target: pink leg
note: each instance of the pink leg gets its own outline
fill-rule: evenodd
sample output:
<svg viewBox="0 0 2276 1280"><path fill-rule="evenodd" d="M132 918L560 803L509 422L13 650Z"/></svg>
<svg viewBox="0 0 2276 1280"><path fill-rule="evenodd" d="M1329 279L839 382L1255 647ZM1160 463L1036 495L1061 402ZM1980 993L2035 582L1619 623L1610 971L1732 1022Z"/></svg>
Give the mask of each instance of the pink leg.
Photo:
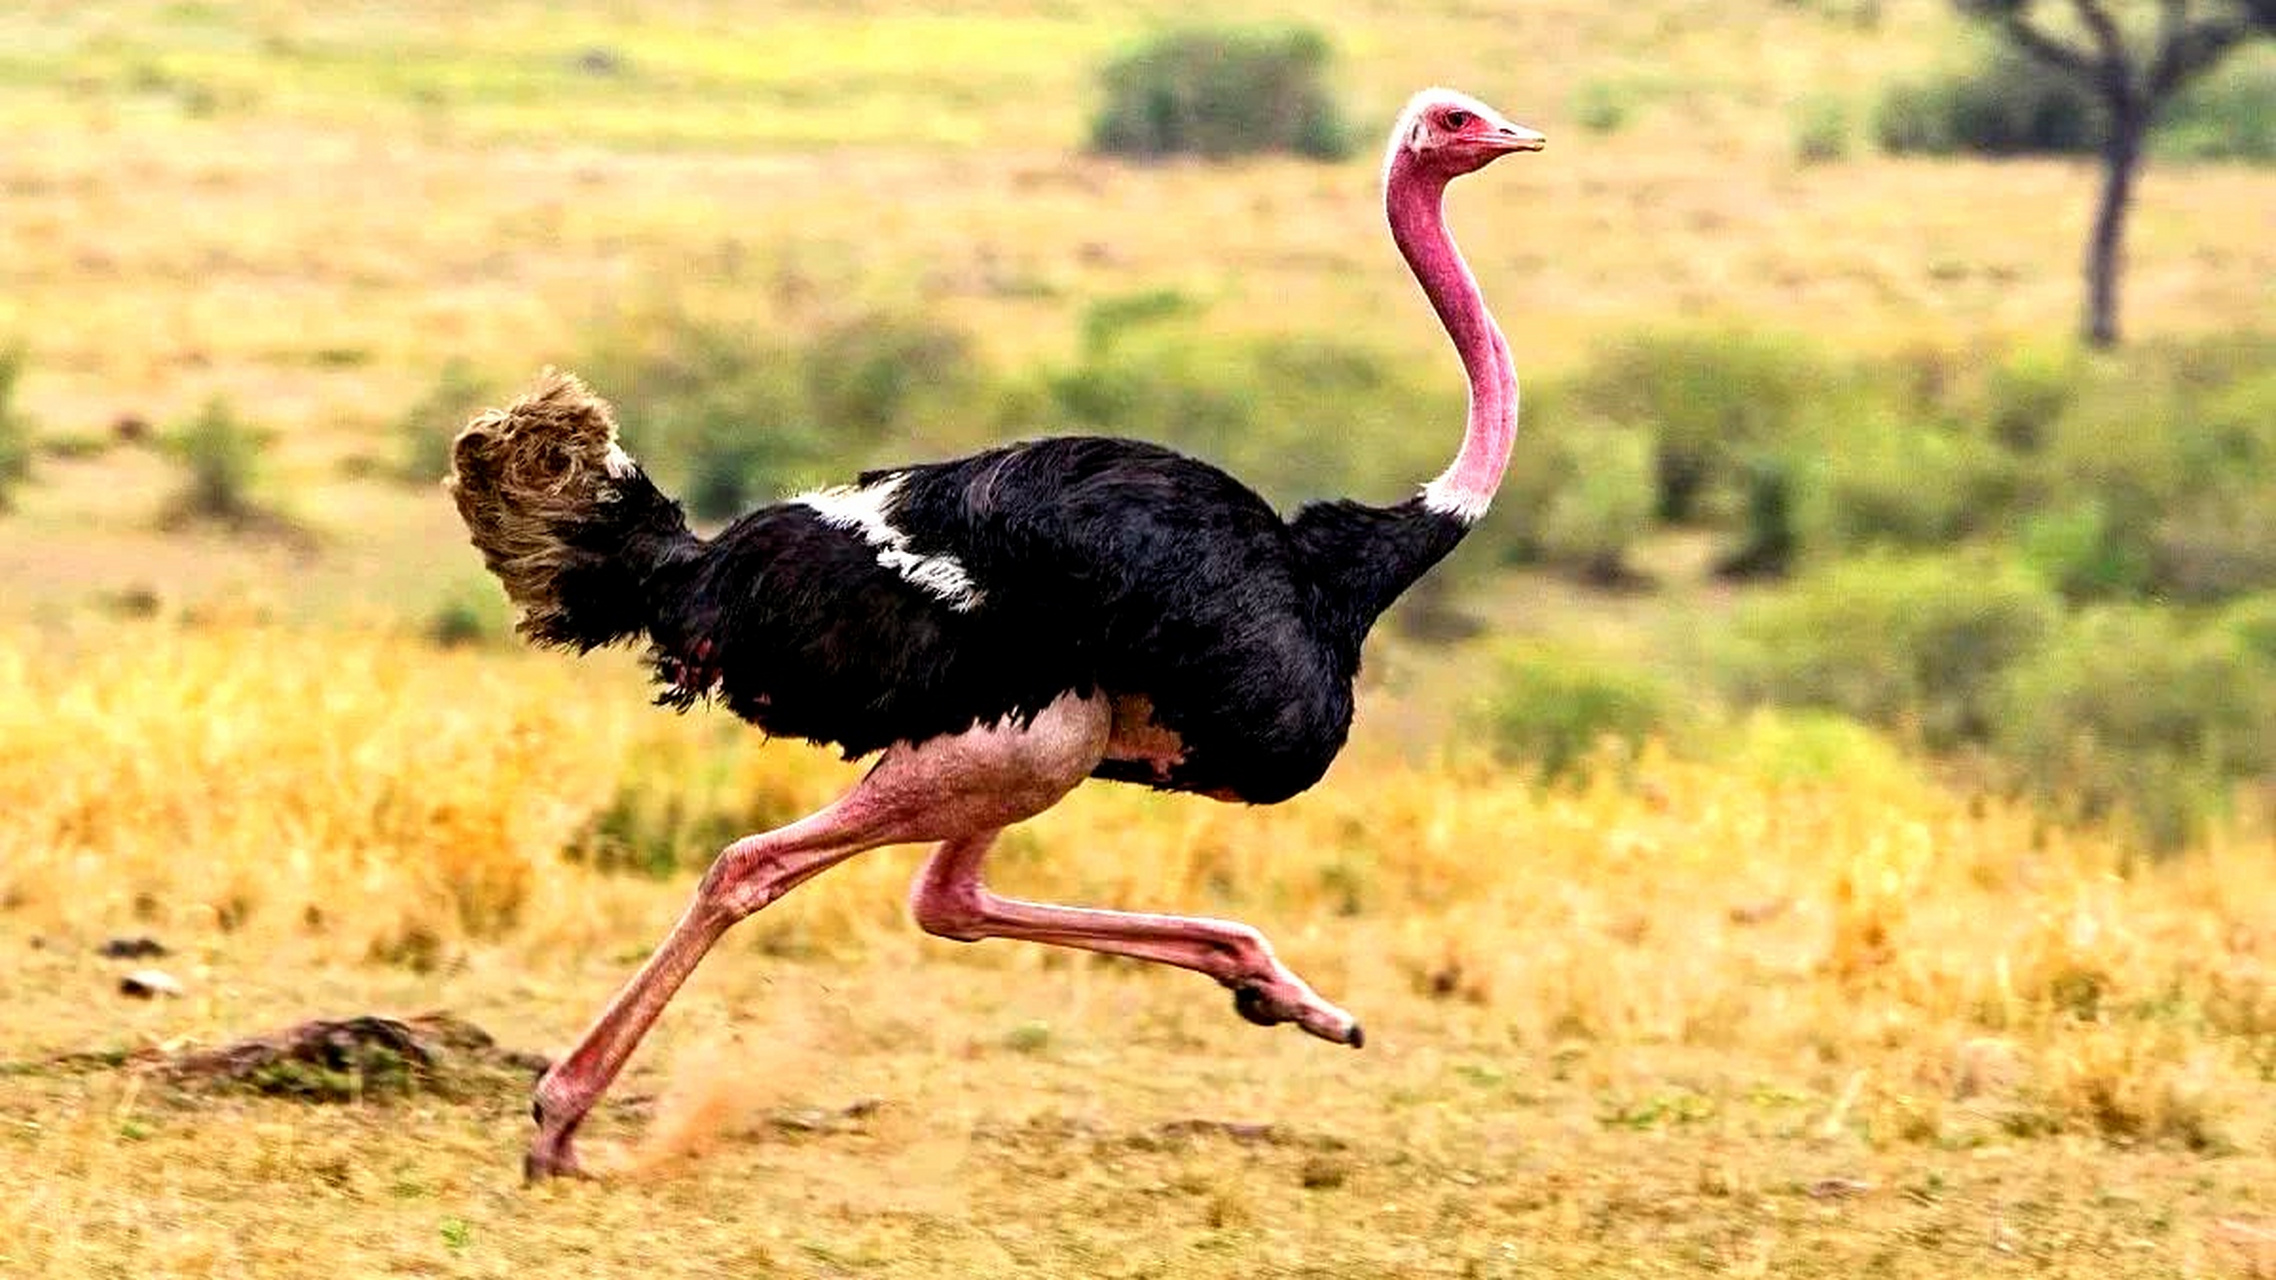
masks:
<svg viewBox="0 0 2276 1280"><path fill-rule="evenodd" d="M525 1159L526 1178L579 1173L572 1142L576 1128L625 1064L650 1026L714 943L734 924L835 863L881 845L956 838L971 831L994 831L1046 809L1082 780L1102 757L1109 716L1104 702L1068 696L1050 706L1025 728L1000 725L891 750L851 793L815 814L777 830L737 840L722 851L703 879L694 900L661 945L610 1003L572 1051L555 1064L537 1086L531 1110L538 1126Z"/></svg>
<svg viewBox="0 0 2276 1280"><path fill-rule="evenodd" d="M980 881L980 865L998 833L992 830L959 835L944 842L919 874L910 897L913 913L926 931L965 942L999 936L1131 957L1197 971L1233 990L1238 1013L1261 1026L1292 1021L1314 1036L1358 1048L1365 1040L1354 1017L1323 999L1276 958L1266 938L1248 925L1223 920L1055 906L999 897Z"/></svg>

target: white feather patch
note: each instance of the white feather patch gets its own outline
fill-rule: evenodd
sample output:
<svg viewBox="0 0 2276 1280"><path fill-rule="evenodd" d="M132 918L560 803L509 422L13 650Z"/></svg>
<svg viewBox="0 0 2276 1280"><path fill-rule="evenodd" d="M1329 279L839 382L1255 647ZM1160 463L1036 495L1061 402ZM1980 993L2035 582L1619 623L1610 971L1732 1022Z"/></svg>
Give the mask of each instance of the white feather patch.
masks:
<svg viewBox="0 0 2276 1280"><path fill-rule="evenodd" d="M890 526L885 511L906 478L898 473L868 486L839 486L795 496L788 501L810 506L826 524L856 532L878 552L878 563L961 612L968 611L982 602L984 594L955 557L944 554L922 555L909 549L907 534Z"/></svg>
<svg viewBox="0 0 2276 1280"><path fill-rule="evenodd" d="M1425 485L1421 494L1424 508L1435 513L1450 515L1467 524L1475 523L1487 513L1493 496L1491 492L1477 492L1460 485L1450 471Z"/></svg>

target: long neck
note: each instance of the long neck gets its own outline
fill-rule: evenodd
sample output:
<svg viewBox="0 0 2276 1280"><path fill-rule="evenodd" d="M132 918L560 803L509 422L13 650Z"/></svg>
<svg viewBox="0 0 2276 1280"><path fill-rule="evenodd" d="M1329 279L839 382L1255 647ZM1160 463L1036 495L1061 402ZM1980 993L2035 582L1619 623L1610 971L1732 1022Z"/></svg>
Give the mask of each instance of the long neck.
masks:
<svg viewBox="0 0 2276 1280"><path fill-rule="evenodd" d="M1518 402L1517 380L1506 340L1489 311L1476 281L1446 228L1442 206L1446 179L1421 172L1403 149L1391 162L1385 188L1386 211L1393 238L1443 324L1463 364L1469 383L1469 405L1464 437L1454 462L1423 489L1423 506L1469 523L1482 517L1502 479L1514 440Z"/></svg>

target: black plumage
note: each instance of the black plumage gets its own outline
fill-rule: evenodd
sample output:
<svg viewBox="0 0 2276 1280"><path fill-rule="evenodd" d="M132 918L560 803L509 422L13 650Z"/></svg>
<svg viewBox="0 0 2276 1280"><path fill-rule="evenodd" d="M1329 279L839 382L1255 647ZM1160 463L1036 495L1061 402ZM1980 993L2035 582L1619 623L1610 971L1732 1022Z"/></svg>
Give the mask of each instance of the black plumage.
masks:
<svg viewBox="0 0 2276 1280"><path fill-rule="evenodd" d="M1013 445L961 459L862 475L859 487L893 486L877 511L913 557L953 560L977 591L968 608L881 562L879 545L797 499L749 514L707 542L638 540L625 553L651 558L641 575L665 700L685 703L706 692L767 732L836 745L851 756L1037 712L1067 691L1144 699L1155 725L1175 735L1184 752L1174 763L1109 758L1096 776L1263 803L1281 801L1315 783L1344 744L1353 710L1352 687L1366 630L1394 597L1457 543L1465 526L1414 501L1386 509L1345 502L1309 506L1288 523L1254 492L1217 468L1157 446L1120 439L1072 436Z"/></svg>

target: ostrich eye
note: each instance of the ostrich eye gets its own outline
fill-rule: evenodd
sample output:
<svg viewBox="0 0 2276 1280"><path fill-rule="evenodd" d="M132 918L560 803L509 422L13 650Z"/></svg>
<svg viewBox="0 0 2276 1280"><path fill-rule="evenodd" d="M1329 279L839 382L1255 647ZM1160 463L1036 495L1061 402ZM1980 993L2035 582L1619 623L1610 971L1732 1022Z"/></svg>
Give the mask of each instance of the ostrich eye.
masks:
<svg viewBox="0 0 2276 1280"><path fill-rule="evenodd" d="M1473 114L1461 109L1452 109L1445 113L1442 120L1448 129L1460 129L1467 125L1473 118Z"/></svg>

